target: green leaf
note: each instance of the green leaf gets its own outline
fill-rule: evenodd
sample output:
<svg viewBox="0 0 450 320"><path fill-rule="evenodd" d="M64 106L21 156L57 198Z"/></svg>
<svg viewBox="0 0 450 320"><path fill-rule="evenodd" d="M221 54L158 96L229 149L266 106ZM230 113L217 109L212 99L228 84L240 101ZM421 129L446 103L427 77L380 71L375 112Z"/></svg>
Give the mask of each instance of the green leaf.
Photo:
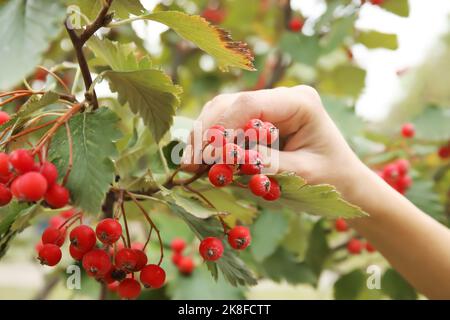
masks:
<svg viewBox="0 0 450 320"><path fill-rule="evenodd" d="M363 120L357 117L353 109L349 108L347 104L343 100L335 98L328 96L322 96L322 102L326 109L329 114L340 130L343 134L346 139L348 139L361 134L363 129Z"/></svg>
<svg viewBox="0 0 450 320"><path fill-rule="evenodd" d="M111 91L118 93L119 102L124 106L127 102L132 111L140 116L151 131L156 141L159 142L164 135L169 129L173 122L173 117L180 102L181 87L173 84L171 80L164 72L154 69L146 69L148 70L128 71L121 72L117 71L105 71L102 75L108 78Z"/></svg>
<svg viewBox="0 0 450 320"><path fill-rule="evenodd" d="M312 66L314 66L321 54L321 50L318 37L312 36L298 35L290 32L288 33L284 33L280 41L280 47L282 51L289 54L292 58L296 62Z"/></svg>
<svg viewBox="0 0 450 320"><path fill-rule="evenodd" d="M142 14L145 10L139 0L116 0L112 2L110 10L115 12L115 17L123 19L129 18L130 14L138 15ZM83 14L84 14L91 20L95 19L99 12L102 8L102 2L105 0L67 0L68 4L78 6Z"/></svg>
<svg viewBox="0 0 450 320"><path fill-rule="evenodd" d="M438 194L434 190L434 184L432 181L424 180L416 180L415 178L414 182L408 190L405 196L418 207L425 212L431 216L435 219L445 223L447 219L445 213L444 205L441 202Z"/></svg>
<svg viewBox="0 0 450 320"><path fill-rule="evenodd" d="M326 261L331 253L331 250L328 243L325 230L323 226L323 221L319 220L314 226L308 241L309 245L305 256L305 260L306 264L312 268L316 274L316 275L320 275Z"/></svg>
<svg viewBox="0 0 450 320"><path fill-rule="evenodd" d="M414 289L399 273L392 269L388 269L384 274L381 281L382 291L387 294L391 298L397 300L413 300L417 299L418 295Z"/></svg>
<svg viewBox="0 0 450 320"><path fill-rule="evenodd" d="M382 8L395 14L404 17L408 17L409 15L409 1L407 0L385 0L381 5Z"/></svg>
<svg viewBox="0 0 450 320"><path fill-rule="evenodd" d="M282 196L279 201L280 205L290 208L296 212L305 212L310 214L333 218L340 217L349 218L358 217L366 215L360 208L345 201L334 187L330 185L308 185L305 180L293 173L285 173L275 176L282 188Z"/></svg>
<svg viewBox="0 0 450 320"><path fill-rule="evenodd" d="M330 27L331 28L330 32L326 33L324 37L321 38L320 43L323 49L323 53L327 53L332 51L339 47L341 47L343 42L346 38L350 36L353 30L356 18L356 14L352 14L352 15L336 19Z"/></svg>
<svg viewBox="0 0 450 320"><path fill-rule="evenodd" d="M165 24L176 32L182 37L192 42L204 51L214 57L217 61L220 68L225 71L230 67L236 67L251 71L255 70L253 66L253 56L250 50L246 44L242 42L232 40L228 32L211 24L203 18L199 16L189 15L185 13L177 11L161 11L142 16L143 19L147 19L159 22Z"/></svg>
<svg viewBox="0 0 450 320"><path fill-rule="evenodd" d="M36 65L40 63L42 55L49 46L49 43L59 34L62 29L65 13L64 9L58 1L48 0L16 0L14 1L4 1L0 2L0 19L2 26L0 29L0 37L2 44L0 47L0 89L6 89L16 84L20 81L35 69Z"/></svg>
<svg viewBox="0 0 450 320"><path fill-rule="evenodd" d="M365 81L366 71L358 66L351 64L345 64L337 67L330 71L321 71L319 78L320 80L318 85L321 92L324 93L339 96L349 96L354 98L358 97L365 85Z"/></svg>
<svg viewBox="0 0 450 320"><path fill-rule="evenodd" d="M167 201L167 197L176 204L184 209L185 211L194 216L201 219L205 219L209 217L216 216L218 213L218 211L214 209L209 207L197 197L194 194L185 192L178 190L170 192L170 194L165 197Z"/></svg>
<svg viewBox="0 0 450 320"><path fill-rule="evenodd" d="M281 241L286 235L289 229L288 221L282 213L278 212L272 212L268 210L263 210L253 225L251 226L252 242L250 249L255 260L259 262L263 261L266 258L274 253Z"/></svg>
<svg viewBox="0 0 450 320"><path fill-rule="evenodd" d="M361 270L356 270L344 275L335 282L334 287L334 295L335 299L340 300L353 300L357 298L362 290L364 289L366 277Z"/></svg>
<svg viewBox="0 0 450 320"><path fill-rule="evenodd" d="M114 113L108 109L102 108L92 113L82 113L72 117L69 123L73 144L73 165L71 173L68 180L67 186L70 191L73 204L90 213L97 213L99 212L106 193L114 179L114 166L111 158L117 155L117 151L114 142L120 138L121 134L117 127L118 119ZM67 170L69 159L69 144L67 139L65 127L61 127L53 138L49 152L49 158L57 167L62 175Z"/></svg>
<svg viewBox="0 0 450 320"><path fill-rule="evenodd" d="M450 138L450 109L435 107L428 107L420 115L416 117L413 121L416 131L416 138L425 140L430 141L437 141L437 142L449 140Z"/></svg>
<svg viewBox="0 0 450 320"><path fill-rule="evenodd" d="M364 45L369 49L380 48L384 48L394 50L398 49L398 40L396 34L389 34L370 30L372 31L361 31L356 38L356 41Z"/></svg>

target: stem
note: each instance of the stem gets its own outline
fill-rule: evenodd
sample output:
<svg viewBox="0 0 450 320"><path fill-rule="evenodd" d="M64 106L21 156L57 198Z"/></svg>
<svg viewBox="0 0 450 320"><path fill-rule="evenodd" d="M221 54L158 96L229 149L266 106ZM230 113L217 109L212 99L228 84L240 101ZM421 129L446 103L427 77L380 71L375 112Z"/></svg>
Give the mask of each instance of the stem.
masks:
<svg viewBox="0 0 450 320"><path fill-rule="evenodd" d="M153 227L150 227L149 233L146 241L143 248L143 250L144 252L146 248L150 241L153 229Z"/></svg>
<svg viewBox="0 0 450 320"><path fill-rule="evenodd" d="M38 68L45 71L49 74L53 76L61 85L64 88L67 93L70 93L70 91L69 89L63 80L57 75L52 71L42 66L38 65L37 68Z"/></svg>
<svg viewBox="0 0 450 320"><path fill-rule="evenodd" d="M199 197L205 202L212 208L216 210L215 206L201 193L193 188L189 186L186 185L182 187L186 188L185 189L195 194Z"/></svg>
<svg viewBox="0 0 450 320"><path fill-rule="evenodd" d="M160 145L158 143L158 152L166 174L168 177L170 174L170 169L169 169L167 161L165 157L162 149Z"/></svg>
<svg viewBox="0 0 450 320"><path fill-rule="evenodd" d="M15 135L11 136L9 139L4 142L0 143L0 145L6 144L18 138L41 129L45 127L55 123L58 120L54 120L50 121L32 128L30 128L26 130L20 132Z"/></svg>

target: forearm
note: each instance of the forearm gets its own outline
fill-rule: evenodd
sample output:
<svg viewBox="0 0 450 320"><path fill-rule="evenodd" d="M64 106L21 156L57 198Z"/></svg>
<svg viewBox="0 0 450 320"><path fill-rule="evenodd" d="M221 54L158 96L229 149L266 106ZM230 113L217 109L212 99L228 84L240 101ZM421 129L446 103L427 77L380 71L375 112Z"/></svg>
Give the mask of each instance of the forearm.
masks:
<svg viewBox="0 0 450 320"><path fill-rule="evenodd" d="M354 219L349 221L352 227L376 247L391 264L397 270L420 292L433 299L450 299L450 230L433 219L414 206L411 202L389 186L380 178L365 166L361 170L360 185L356 184L352 193L346 195L349 200L363 208L370 216L366 218Z"/></svg>

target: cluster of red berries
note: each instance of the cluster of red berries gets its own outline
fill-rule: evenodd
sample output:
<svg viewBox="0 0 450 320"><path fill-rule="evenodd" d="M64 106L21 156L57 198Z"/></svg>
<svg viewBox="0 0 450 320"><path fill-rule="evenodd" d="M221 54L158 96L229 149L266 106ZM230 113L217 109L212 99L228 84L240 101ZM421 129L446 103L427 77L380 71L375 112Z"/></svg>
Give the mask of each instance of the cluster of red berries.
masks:
<svg viewBox="0 0 450 320"><path fill-rule="evenodd" d="M376 251L376 250L369 242L360 240L360 239L353 237L347 243L347 247L346 245L347 250L349 253L354 255L359 254L365 249L367 252L372 253ZM350 228L347 223L343 218L339 218L335 220L335 227L336 231L341 232L345 232L349 231Z"/></svg>
<svg viewBox="0 0 450 320"><path fill-rule="evenodd" d="M222 257L224 251L224 247L221 239L214 237L205 237L201 242L199 246L199 252L203 259L207 261L215 261ZM227 232L228 243L231 247L236 250L243 250L249 246L251 241L251 237L250 232L248 228L244 226L236 226Z"/></svg>
<svg viewBox="0 0 450 320"><path fill-rule="evenodd" d="M70 195L68 189L57 183L58 175L58 171L53 163L45 161L37 163L29 150L21 149L17 149L9 154L5 153L0 153L0 206L7 205L11 200L13 196L20 201L36 202L42 199L52 208L63 208L69 201Z"/></svg>
<svg viewBox="0 0 450 320"><path fill-rule="evenodd" d="M303 28L304 24L304 20L300 18L296 17L294 18L292 18L289 22L289 30L291 30L293 32L300 32Z"/></svg>
<svg viewBox="0 0 450 320"><path fill-rule="evenodd" d="M173 264L177 267L180 273L184 275L191 275L195 268L195 263L192 257L183 255L183 253L186 248L186 243L184 239L180 238L176 238L171 241L172 256L172 260Z"/></svg>
<svg viewBox="0 0 450 320"><path fill-rule="evenodd" d="M405 194L406 192L412 184L412 178L408 174L410 166L408 160L404 159L400 159L395 161L384 166L384 168L380 171L379 175L391 186L401 194Z"/></svg>
<svg viewBox="0 0 450 320"><path fill-rule="evenodd" d="M264 166L262 158L258 151L251 149L244 149L232 142L233 138L231 134L222 126L216 125L206 130L206 139L208 143L214 147L217 154L221 154L217 158L216 162L210 169L208 175L210 182L217 187L223 187L233 182L233 176L235 172L242 175L251 175L248 185L249 188L254 195L262 197L266 200L271 201L277 200L281 195L281 191L280 186L276 180L261 173ZM244 128L244 145L251 146L261 143L269 145L278 139L278 130L271 122L264 122L259 119L253 119L248 122Z"/></svg>
<svg viewBox="0 0 450 320"><path fill-rule="evenodd" d="M121 298L128 299L135 299L141 294L141 284L135 279L134 272L140 272L139 278L144 287L151 288L159 288L164 284L166 276L164 270L157 264L147 264L148 259L143 246L135 247L125 247L116 242L122 237L122 226L116 219L108 218L100 221L97 225L95 231L89 226L82 224L77 226L70 231L69 237L70 241L69 252L72 258L81 262L84 269L88 275L103 283L107 284L109 289L118 293ZM54 266L60 262L62 256L61 247L64 243L69 225L64 223L56 227L51 225L45 229L42 235L42 245L39 250L38 258L43 265ZM103 244L97 247L97 239Z"/></svg>

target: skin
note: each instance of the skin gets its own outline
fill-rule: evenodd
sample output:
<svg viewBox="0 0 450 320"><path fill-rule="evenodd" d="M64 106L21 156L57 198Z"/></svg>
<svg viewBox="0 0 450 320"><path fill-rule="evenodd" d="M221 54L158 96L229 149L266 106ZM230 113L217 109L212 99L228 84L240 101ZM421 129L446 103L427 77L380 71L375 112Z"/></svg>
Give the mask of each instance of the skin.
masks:
<svg viewBox="0 0 450 320"><path fill-rule="evenodd" d="M311 184L328 183L334 185L346 200L360 206L370 217L350 219L349 224L379 250L395 269L399 272L419 291L431 299L450 299L450 230L433 219L416 207L406 198L393 189L357 157L346 142L342 135L323 107L319 95L313 88L306 86L297 86L290 88L283 88L219 95L205 105L198 119L204 129L219 124L227 128L242 128L248 120L255 118L271 122L279 128L281 137L284 142L280 151L275 151L279 157L279 172L292 171L305 178ZM198 165L192 164L192 152L187 152L182 160L184 169L193 172L199 169Z"/></svg>

